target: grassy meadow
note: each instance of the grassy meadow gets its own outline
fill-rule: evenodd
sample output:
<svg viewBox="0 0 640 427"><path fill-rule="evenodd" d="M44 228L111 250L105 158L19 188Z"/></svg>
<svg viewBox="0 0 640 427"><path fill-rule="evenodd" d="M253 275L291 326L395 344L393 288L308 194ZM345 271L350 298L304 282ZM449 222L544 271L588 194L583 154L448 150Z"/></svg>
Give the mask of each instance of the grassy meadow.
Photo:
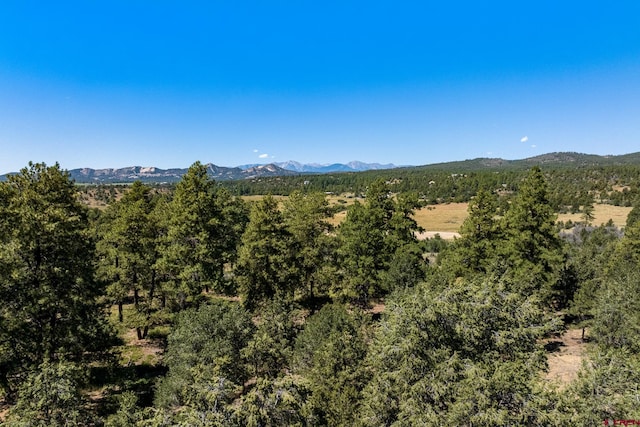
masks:
<svg viewBox="0 0 640 427"><path fill-rule="evenodd" d="M453 233L458 232L461 225L468 215L468 203L445 203L447 204L430 205L416 210L414 217L418 224L428 232L434 232ZM593 225L607 224L610 218L617 227L624 227L628 215L632 208L605 204L595 204ZM327 200L331 206L340 205L347 207L353 204L356 200L363 201L350 195L328 195ZM582 214L559 214L557 220L565 222L569 221L576 222L582 222ZM330 221L334 225L339 225L346 217L346 209L334 214ZM258 200L264 196L243 196L243 200L250 201ZM280 201L286 200L286 196L273 196Z"/></svg>

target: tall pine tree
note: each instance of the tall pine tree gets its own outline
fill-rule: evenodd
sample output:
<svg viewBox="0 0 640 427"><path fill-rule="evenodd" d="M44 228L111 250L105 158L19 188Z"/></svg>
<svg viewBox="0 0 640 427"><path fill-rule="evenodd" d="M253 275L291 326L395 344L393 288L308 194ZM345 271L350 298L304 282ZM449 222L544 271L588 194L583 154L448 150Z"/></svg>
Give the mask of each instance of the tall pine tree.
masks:
<svg viewBox="0 0 640 427"><path fill-rule="evenodd" d="M88 234L87 209L79 203L74 185L67 173L62 171L58 165L31 164L0 185L0 386L11 393L23 379L27 371L47 360L54 362L62 358L73 361L83 360L105 347L109 335L104 311L97 301L103 290L94 279L94 243Z"/></svg>
<svg viewBox="0 0 640 427"><path fill-rule="evenodd" d="M332 279L335 262L335 238L332 233L333 228L327 219L333 214L323 193L311 193L293 192L284 203L283 216L285 224L293 239L293 243L296 247L296 253L297 263L300 269L301 282L298 286L308 297L313 298L318 290L323 291L328 287L328 283Z"/></svg>
<svg viewBox="0 0 640 427"><path fill-rule="evenodd" d="M469 203L468 210L469 215L463 223L460 229L461 238L456 240L454 244L442 255L442 262L443 268L455 276L462 277L477 274L486 274L495 263L498 255L497 250L502 237L498 222L498 202L496 196L487 191L480 190L474 199Z"/></svg>
<svg viewBox="0 0 640 427"><path fill-rule="evenodd" d="M283 215L278 206L278 202L272 196L267 196L253 204L250 216L250 220L242 237L238 260L235 272L239 293L246 307L251 309L277 295L286 300L292 300L296 288L301 281L301 271L298 264L297 249L293 236L284 223Z"/></svg>
<svg viewBox="0 0 640 427"><path fill-rule="evenodd" d="M177 186L170 208L167 233L159 266L162 270L165 277L174 286L164 287L168 291L173 290L173 296L182 308L187 297L198 294L204 289L214 289L218 291L225 291L227 287L224 277L224 264L235 257L229 252L235 251L235 244L239 232L231 214L235 211L230 207L235 203L227 192L217 187L216 183L208 175L206 166L197 161L189 169Z"/></svg>
<svg viewBox="0 0 640 427"><path fill-rule="evenodd" d="M555 226L556 216L550 204L546 182L540 168L534 167L519 187L517 196L503 217L503 230L506 241L500 248L502 257L505 262L503 266L506 279L511 283L516 291L526 296L537 293L547 304L553 304L564 291L559 287L561 270L564 262L563 246Z"/></svg>
<svg viewBox="0 0 640 427"><path fill-rule="evenodd" d="M417 195L402 195L395 198L390 192L388 184L379 179L369 186L364 204L357 202L349 209L346 220L342 224L339 230L340 247L338 251L341 281L334 284L331 291L332 297L343 300L351 300L365 306L370 298L383 295L395 286L390 283L390 277L402 277L402 274L386 275L394 259L412 269L422 260L419 251L411 250L411 246L417 244L415 233L419 228L412 216L417 204Z"/></svg>
<svg viewBox="0 0 640 427"><path fill-rule="evenodd" d="M131 319L132 325L136 327L138 339L146 338L154 306L154 298L157 294L159 277L156 266L156 262L159 256L159 240L162 232L158 222L154 216L155 205L150 188L137 180L119 202L112 204L105 215L111 219L103 222L99 227L100 241L98 245L100 259L98 272L100 277L108 284L107 289L109 295L118 304L120 321L122 321L122 306L125 299L131 293L133 294L136 319Z"/></svg>

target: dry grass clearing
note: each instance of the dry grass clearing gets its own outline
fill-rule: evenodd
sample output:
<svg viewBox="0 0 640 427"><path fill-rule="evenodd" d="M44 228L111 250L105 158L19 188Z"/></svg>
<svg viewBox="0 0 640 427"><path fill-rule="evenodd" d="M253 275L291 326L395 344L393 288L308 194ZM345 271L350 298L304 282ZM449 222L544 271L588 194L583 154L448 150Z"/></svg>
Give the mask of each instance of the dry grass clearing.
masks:
<svg viewBox="0 0 640 427"><path fill-rule="evenodd" d="M468 215L467 209L468 203L450 203L424 207L416 212L414 217L420 226L431 232L439 231L446 232L457 232ZM594 207L594 217L593 224L598 225L606 223L611 219L616 226L621 227L625 225L627 217L632 208L602 204L596 204ZM576 222L582 221L582 214L558 214L558 220L565 222L569 220Z"/></svg>
<svg viewBox="0 0 640 427"><path fill-rule="evenodd" d="M415 218L419 225L429 231L457 232L468 215L467 209L468 203L451 203L424 207L416 212ZM606 223L611 219L616 226L621 227L625 225L627 217L632 208L628 207L615 206L606 204L596 204L594 207L594 217L593 224L598 225ZM578 222L582 221L582 214L559 214L557 220L565 222L569 220L574 222Z"/></svg>
<svg viewBox="0 0 640 427"><path fill-rule="evenodd" d="M444 238L453 238L454 234L450 233L457 233L462 223L467 216L467 203L451 203L449 204L444 204L429 206L420 209L415 212L414 218L418 224L428 232L431 238L433 233L438 233ZM334 225L339 225L346 217L346 210L338 213L329 221ZM353 204L354 199L348 199L348 205Z"/></svg>
<svg viewBox="0 0 640 427"><path fill-rule="evenodd" d="M447 203L449 204L430 205L416 211L414 218L419 225L429 232L458 232L464 220L468 215L467 209L468 203Z"/></svg>
<svg viewBox="0 0 640 427"><path fill-rule="evenodd" d="M447 203L427 206L416 211L414 217L417 223L429 233L427 237L432 237L433 233L438 233L444 238L453 238L459 230L461 225L468 215L468 203ZM616 226L621 227L625 225L627 217L632 208L602 204L595 204L593 225L605 224L610 218ZM328 195L327 200L331 206L339 205L347 207L358 201L363 202L363 199L356 198L347 193L346 195ZM582 214L558 214L558 220L565 222L569 220L576 222L582 221ZM343 222L346 217L346 211L340 211L330 219L330 223L336 226ZM254 201L259 200L265 196L241 196L246 201ZM288 196L272 196L281 203L286 200Z"/></svg>
<svg viewBox="0 0 640 427"><path fill-rule="evenodd" d="M582 329L569 329L559 339L548 342L547 346L553 348L552 352L548 357L549 371L545 374L545 379L550 381L557 382L561 389L565 387L572 381L577 378L577 374L582 365L586 344L581 338L582 333Z"/></svg>
<svg viewBox="0 0 640 427"><path fill-rule="evenodd" d="M365 200L362 198L356 197L352 194L343 194L337 195L332 194L325 196L330 206L338 205L349 206L353 204L357 201L363 202Z"/></svg>
<svg viewBox="0 0 640 427"><path fill-rule="evenodd" d="M616 226L620 227L624 227L626 223L627 217L632 208L630 207L615 206L606 204L594 204L594 220L591 222L595 225L600 225L606 223L611 219ZM579 214L559 214L557 219L566 223L569 219L573 222L579 222L583 221L582 214L578 213Z"/></svg>
<svg viewBox="0 0 640 427"><path fill-rule="evenodd" d="M439 233L444 238L453 238L452 233L457 233L462 223L467 216L467 203L450 203L424 207L415 212L414 218L419 225L429 232L429 236L435 233ZM346 211L340 211L329 221L334 225L339 225L346 217ZM354 204L355 199L348 199L347 205Z"/></svg>
<svg viewBox="0 0 640 427"><path fill-rule="evenodd" d="M328 222L334 226L338 226L339 225L346 219L347 210L336 213L333 217L329 218Z"/></svg>

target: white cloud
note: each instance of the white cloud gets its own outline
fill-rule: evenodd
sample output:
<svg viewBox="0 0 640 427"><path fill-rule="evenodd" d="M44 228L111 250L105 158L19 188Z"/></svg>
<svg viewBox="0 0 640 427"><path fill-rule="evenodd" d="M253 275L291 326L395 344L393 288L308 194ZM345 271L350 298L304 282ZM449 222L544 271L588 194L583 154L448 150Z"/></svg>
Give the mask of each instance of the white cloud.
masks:
<svg viewBox="0 0 640 427"><path fill-rule="evenodd" d="M529 136L525 136L523 137L519 140L523 143L527 142L529 138L527 137Z"/></svg>
<svg viewBox="0 0 640 427"><path fill-rule="evenodd" d="M260 151L258 149L254 149L253 151L254 153L258 153Z"/></svg>
<svg viewBox="0 0 640 427"><path fill-rule="evenodd" d="M270 156L267 154L260 154L258 157L262 159L264 158L268 158Z"/></svg>
<svg viewBox="0 0 640 427"><path fill-rule="evenodd" d="M531 145L531 148L535 148L538 146L535 145Z"/></svg>

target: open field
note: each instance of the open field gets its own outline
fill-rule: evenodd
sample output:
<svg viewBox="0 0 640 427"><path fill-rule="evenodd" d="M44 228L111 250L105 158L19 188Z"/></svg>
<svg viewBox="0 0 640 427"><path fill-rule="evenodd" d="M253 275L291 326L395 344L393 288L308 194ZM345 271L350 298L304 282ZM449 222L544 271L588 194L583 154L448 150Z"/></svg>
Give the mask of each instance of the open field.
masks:
<svg viewBox="0 0 640 427"><path fill-rule="evenodd" d="M427 231L426 237L431 237L438 232L442 238L449 239L453 238L468 215L468 203L447 203L427 206L416 211L414 217L417 223ZM595 225L605 224L610 218L617 227L624 227L628 215L632 208L597 203L594 207L594 220L591 222ZM331 206L340 205L347 207L351 205L357 200L363 202L363 200L347 195L330 195L326 197ZM582 221L582 214L559 214L557 219L564 222L570 221L577 222ZM346 217L346 211L340 211L329 221L335 226L339 225ZM250 201L258 200L264 196L245 196L243 200ZM273 196L280 201L285 200L287 196Z"/></svg>
<svg viewBox="0 0 640 427"><path fill-rule="evenodd" d="M416 211L415 218L419 225L426 229L429 232L441 231L446 232L457 232L468 215L467 209L468 203L452 203L448 204L444 204L428 206ZM596 204L594 207L594 220L591 222L595 225L607 223L610 218L617 227L624 227L628 215L632 208L628 207L616 206L604 204ZM557 220L565 222L569 220L576 222L582 221L582 214L559 214Z"/></svg>
<svg viewBox="0 0 640 427"><path fill-rule="evenodd" d="M442 238L453 238L452 233L457 233L462 223L467 216L467 203L451 203L446 204L427 206L416 211L414 217L417 223L429 233L428 237L432 237L432 233L440 233ZM340 211L329 221L334 225L339 225L346 217L346 211ZM335 196L331 196L328 200L332 205L337 203L336 200L347 200L343 204L347 206L354 203L356 199L347 199Z"/></svg>
<svg viewBox="0 0 640 427"><path fill-rule="evenodd" d="M414 218L418 224L426 230L426 232L423 237L432 237L436 233L440 234L442 238L451 239L456 235L462 223L467 216L467 203L452 203L450 204L444 204L425 207L416 211ZM334 225L339 225L346 217L346 211L340 211L329 221ZM352 205L355 199L347 199L347 205Z"/></svg>
<svg viewBox="0 0 640 427"><path fill-rule="evenodd" d="M594 204L594 220L591 222L595 225L600 225L606 223L611 219L616 226L620 227L624 227L626 223L627 217L632 208L628 207L616 206L604 204ZM578 222L583 221L582 214L559 214L557 220L565 222L569 220L573 222Z"/></svg>
<svg viewBox="0 0 640 427"><path fill-rule="evenodd" d="M420 209L415 212L414 218L418 224L428 232L458 232L464 220L468 216L467 209L468 203L451 203L447 204L431 205ZM440 236L444 238L445 235Z"/></svg>

